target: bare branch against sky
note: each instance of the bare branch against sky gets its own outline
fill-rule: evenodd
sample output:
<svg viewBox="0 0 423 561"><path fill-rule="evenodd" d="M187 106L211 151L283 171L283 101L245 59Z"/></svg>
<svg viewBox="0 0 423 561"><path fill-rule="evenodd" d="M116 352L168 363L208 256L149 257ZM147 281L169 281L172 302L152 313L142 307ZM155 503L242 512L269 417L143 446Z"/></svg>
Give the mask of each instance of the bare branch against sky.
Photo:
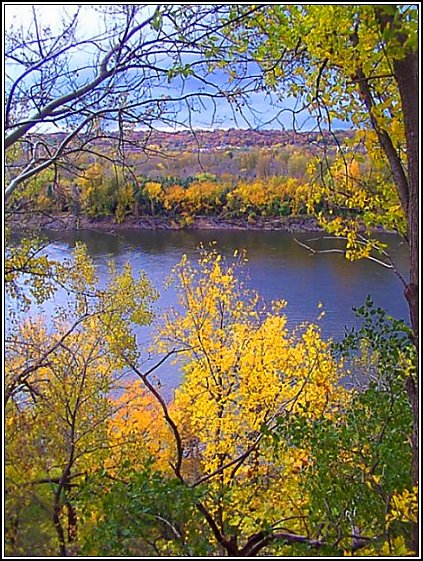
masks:
<svg viewBox="0 0 423 561"><path fill-rule="evenodd" d="M59 165L91 142L107 137L124 145L131 131L227 128L292 128L294 115L296 128L310 128L312 124L307 116L301 117L294 100L287 98L277 103L265 89L262 75L253 61L247 59L238 63L244 65L242 71L228 72L228 49L231 43L226 31L264 6L248 6L239 14L226 5L124 5L101 4L92 6L29 4L6 4L5 9L5 75L6 81L5 130L5 145L8 150L6 200L10 197L18 185L53 165Z"/></svg>

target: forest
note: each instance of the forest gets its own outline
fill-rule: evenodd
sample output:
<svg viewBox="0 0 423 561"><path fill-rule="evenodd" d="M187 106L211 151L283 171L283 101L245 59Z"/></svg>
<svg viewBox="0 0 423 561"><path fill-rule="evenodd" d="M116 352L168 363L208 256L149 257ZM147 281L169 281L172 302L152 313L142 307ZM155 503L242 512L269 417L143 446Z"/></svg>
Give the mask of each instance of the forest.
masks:
<svg viewBox="0 0 423 561"><path fill-rule="evenodd" d="M5 31L5 246L4 265L6 303L4 376L5 454L4 553L6 557L135 556L258 557L419 556L419 442L418 433L419 229L418 8L414 5L104 5L68 9L53 25L39 5L28 6L29 24L15 18ZM270 302L245 282L248 255L241 247L228 257L215 244L199 247L195 260L182 254L167 282L178 296L171 308L157 310L158 291L144 271L110 262L105 285L85 245L78 242L67 259L49 258L43 233L23 229L27 215L108 217L117 224L140 217L161 217L188 229L197 216L236 218L252 225L260 218L315 217L347 261L369 259L398 276L410 316L406 322L391 316L370 298L353 310L360 326L336 341L323 335L318 321L326 313L319 303L316 322L302 321L293 327L288 320L282 282L279 298ZM232 117L265 128L253 98L263 94L274 112L272 129L287 113L292 134L281 128L282 143L244 146L246 131L239 132L239 146L197 148L195 118L210 116L218 132L226 104ZM377 238L379 232L394 232L409 247L408 275L398 272L387 245ZM159 376L171 364L179 367L183 379L170 398L164 391ZM188 146L159 144L168 125L183 128ZM309 115L312 139L303 145L292 143L302 114ZM86 16L95 17L97 29L84 26ZM154 332L148 345L142 335L147 328ZM335 127L338 121L349 124L343 133ZM152 135L133 133L141 127Z"/></svg>

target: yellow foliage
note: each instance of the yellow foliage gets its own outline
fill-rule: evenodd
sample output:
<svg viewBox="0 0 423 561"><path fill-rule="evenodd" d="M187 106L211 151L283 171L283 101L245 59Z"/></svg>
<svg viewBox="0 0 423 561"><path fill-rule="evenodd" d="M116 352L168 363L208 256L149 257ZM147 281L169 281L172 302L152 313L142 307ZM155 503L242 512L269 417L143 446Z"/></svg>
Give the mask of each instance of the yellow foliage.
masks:
<svg viewBox="0 0 423 561"><path fill-rule="evenodd" d="M98 288L93 262L82 245L77 245L73 259L54 265L55 279L74 296L61 307L57 306L48 326L43 319L33 319L11 327L6 350L6 446L7 460L5 477L8 493L6 509L9 517L28 517L28 510L35 502L43 507L43 521L34 521L34 528L42 534L42 523L50 536L57 526L52 518L53 513L60 513L65 532L67 523L63 512L70 504L79 517L74 491L83 480L110 463L111 457L117 458L115 447L121 447L120 462L124 459L125 438L110 432L110 418L120 406L108 398L119 389L123 356L135 361L137 351L132 325L149 323L151 315L149 304L154 295L146 278L142 274L138 280L134 279L129 266L124 266L122 272L110 267L110 280L106 286ZM69 519L68 531L75 531ZM16 264L20 258L19 253L14 260ZM37 267L43 264L37 261Z"/></svg>
<svg viewBox="0 0 423 561"><path fill-rule="evenodd" d="M26 418L28 423L26 431L19 438L19 450L14 450L16 443L12 437L13 430L9 434L8 458L13 462L15 470L22 469L21 477L26 480L32 476L24 467L26 461L31 461L33 466L32 474L39 473L51 474L65 468L70 457L74 458L71 466L76 470L88 470L92 453L96 451L96 466L102 451L107 449L107 442L101 422L107 418L109 407L105 397L112 384L113 362L102 346L98 331L92 323L86 325L86 331L76 330L66 335L66 344L53 344L62 340L63 334L67 332L68 326L64 326L54 334L48 333L42 321L26 323L22 328L20 336L20 345L25 344L30 356L26 356L26 364L32 364L44 356L49 347L54 349L29 379L25 377L25 383L29 389L26 408L16 392L7 411L12 423L22 423ZM12 355L10 365L16 366Z"/></svg>
<svg viewBox="0 0 423 561"><path fill-rule="evenodd" d="M418 490L415 486L411 491L406 489L402 492L395 492L391 498L389 513L386 516L386 520L387 526L389 526L396 521L417 523L418 517Z"/></svg>
<svg viewBox="0 0 423 561"><path fill-rule="evenodd" d="M220 255L213 251L204 252L197 267L193 265L184 257L174 272L183 312L168 312L155 345L162 353L174 348L184 349L183 362L184 381L175 393L172 414L182 436L184 447L183 474L192 484L204 477L209 479L207 506L212 514L220 513L226 523L238 526L243 531L253 531L256 519L265 516L266 520L293 516L292 530L304 530L299 514L307 510L307 496L301 485L301 479L312 461L307 450L286 444L275 454L262 430L274 426L276 418L296 414L311 418L330 417L337 414L348 398L347 393L338 386L339 365L331 357L328 344L321 339L318 327L310 325L300 334L289 334L283 313L284 302L277 302L273 310L266 309L260 302L257 294L246 290L236 278L236 265L226 265Z"/></svg>
<svg viewBox="0 0 423 561"><path fill-rule="evenodd" d="M111 179L106 173L105 167L97 162L87 168L84 172L82 176L78 178L76 182L79 189L79 200L82 207L86 213L92 216L97 216L111 213L110 202L115 199L114 188L110 183Z"/></svg>
<svg viewBox="0 0 423 561"><path fill-rule="evenodd" d="M37 174L22 184L20 188L12 194L11 201L25 200L31 201L32 206L31 208L36 211L51 210L52 200L48 193L48 189L51 189L55 183L55 173L53 169L46 169Z"/></svg>
<svg viewBox="0 0 423 561"><path fill-rule="evenodd" d="M118 187L117 194L117 207L115 213L117 223L122 223L126 215L130 213L133 204L135 199L132 185L128 183L124 183Z"/></svg>
<svg viewBox="0 0 423 561"><path fill-rule="evenodd" d="M415 552L411 551L407 546L404 536L397 536L388 541L383 542L382 546L380 547L371 546L359 549L358 551L354 553L354 556L361 557L415 557ZM352 554L346 551L345 551L343 556Z"/></svg>
<svg viewBox="0 0 423 561"><path fill-rule="evenodd" d="M153 200L160 200L161 197L163 193L161 184L157 182L147 182L144 187L144 189L146 192L149 198Z"/></svg>
<svg viewBox="0 0 423 561"><path fill-rule="evenodd" d="M163 194L163 205L166 210L171 210L176 211L181 208L182 204L185 200L186 194L184 188L179 185L172 185L166 189L166 190Z"/></svg>
<svg viewBox="0 0 423 561"><path fill-rule="evenodd" d="M260 212L263 216L272 215L276 211L271 209L278 203L285 201L293 201L293 213L298 212L298 204L302 202L300 192L307 191L308 187L296 179L290 178L272 177L266 180L256 180L252 182L240 181L235 189L228 193L228 209L239 207L241 213L252 211Z"/></svg>

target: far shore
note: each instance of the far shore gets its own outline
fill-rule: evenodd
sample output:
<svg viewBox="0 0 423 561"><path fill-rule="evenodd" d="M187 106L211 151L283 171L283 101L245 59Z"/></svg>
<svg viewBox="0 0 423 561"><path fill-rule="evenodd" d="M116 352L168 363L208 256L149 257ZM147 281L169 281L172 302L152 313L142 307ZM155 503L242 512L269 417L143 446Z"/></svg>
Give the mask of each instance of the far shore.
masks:
<svg viewBox="0 0 423 561"><path fill-rule="evenodd" d="M15 217L11 224L13 230L25 229L54 230L59 231L82 230L91 230L109 233L127 230L249 230L282 231L295 233L304 232L319 232L323 231L316 218L309 216L288 216L276 218L269 218L257 217L253 220L244 218L227 218L207 216L197 216L190 219L188 223L181 218L143 216L137 217L129 217L121 223L116 223L114 217L109 216L96 218L66 214L46 216L37 214L30 216Z"/></svg>
<svg viewBox="0 0 423 561"><path fill-rule="evenodd" d="M215 216L200 216L190 217L188 222L183 217L143 216L136 217L132 216L128 217L121 223L117 223L113 216L98 217L78 216L66 213L51 215L35 213L31 214L26 213L21 215L17 214L7 222L11 229L16 232L27 230L82 231L86 230L102 232L111 234L131 230L223 230L258 231L278 231L294 233L317 233L325 231L315 217L307 215L294 215L275 218L256 217L252 219L244 218L227 218ZM374 232L393 233L381 228L374 228Z"/></svg>

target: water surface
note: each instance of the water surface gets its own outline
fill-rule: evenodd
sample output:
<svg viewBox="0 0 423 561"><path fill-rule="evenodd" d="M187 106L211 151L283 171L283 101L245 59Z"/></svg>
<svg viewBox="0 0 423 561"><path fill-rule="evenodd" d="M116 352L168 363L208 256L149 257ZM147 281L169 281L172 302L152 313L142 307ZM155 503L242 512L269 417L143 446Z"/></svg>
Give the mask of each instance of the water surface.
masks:
<svg viewBox="0 0 423 561"><path fill-rule="evenodd" d="M369 260L347 262L341 254L329 253L313 255L297 244L294 237L303 242L312 238L321 240L309 243L322 249L335 247L333 240L322 240L322 235L259 231L150 231L130 230L112 234L90 231L46 232L52 242L46 251L52 258L59 259L67 257L77 241L85 242L89 254L94 261L101 283L106 279L108 261L113 260L118 268L126 262L130 262L135 272L143 270L161 294L156 306L157 311L175 303L175 291L171 289L164 290L163 284L173 267L185 253L194 260L198 255L198 247L216 240L218 249L225 255L232 256L235 249L246 249L248 258L247 269L248 285L256 290L268 301L275 299L285 299L288 303L286 310L288 325L292 327L303 321L315 321L319 311L317 305L322 302L325 315L320 322L323 335L341 339L346 329L356 323L351 307L361 306L370 293L376 305L384 308L395 317L408 320L408 313L401 282L393 272ZM409 262L407 249L398 237L391 235L382 235L383 240L389 243L391 254L399 271L406 275ZM173 368L162 369L161 378L173 387L179 382L180 374ZM152 330L144 327L139 334L140 342L148 340ZM62 291L55 296L56 303L66 296Z"/></svg>

